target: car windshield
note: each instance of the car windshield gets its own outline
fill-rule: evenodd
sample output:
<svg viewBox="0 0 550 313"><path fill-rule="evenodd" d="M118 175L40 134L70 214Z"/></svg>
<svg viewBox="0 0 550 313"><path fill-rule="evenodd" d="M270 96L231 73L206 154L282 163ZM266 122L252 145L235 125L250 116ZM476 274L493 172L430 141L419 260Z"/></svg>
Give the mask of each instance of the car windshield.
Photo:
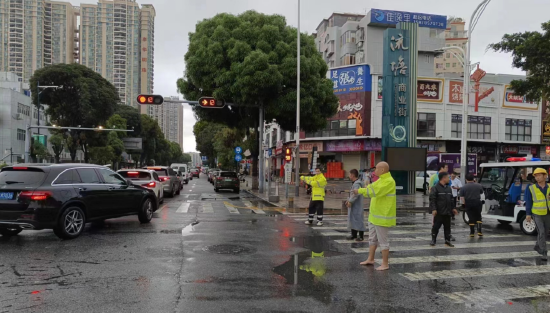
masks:
<svg viewBox="0 0 550 313"><path fill-rule="evenodd" d="M151 174L147 172L127 171L122 171L118 173L122 176L122 177L133 180L150 180L151 178Z"/></svg>
<svg viewBox="0 0 550 313"><path fill-rule="evenodd" d="M40 169L24 168L4 168L0 174L0 185L18 185L19 188L22 185L37 185L41 183L45 179L46 173Z"/></svg>
<svg viewBox="0 0 550 313"><path fill-rule="evenodd" d="M234 172L223 172L219 175L222 177L227 177L236 178L237 176L238 175Z"/></svg>
<svg viewBox="0 0 550 313"><path fill-rule="evenodd" d="M509 167L499 167L497 168L484 168L482 174L480 178L480 182L484 188L488 188L492 186L492 185L496 185L502 188L508 188L512 179L517 168Z"/></svg>
<svg viewBox="0 0 550 313"><path fill-rule="evenodd" d="M162 169L156 168L155 169L151 169L149 170L153 170L160 176L169 176L166 169Z"/></svg>

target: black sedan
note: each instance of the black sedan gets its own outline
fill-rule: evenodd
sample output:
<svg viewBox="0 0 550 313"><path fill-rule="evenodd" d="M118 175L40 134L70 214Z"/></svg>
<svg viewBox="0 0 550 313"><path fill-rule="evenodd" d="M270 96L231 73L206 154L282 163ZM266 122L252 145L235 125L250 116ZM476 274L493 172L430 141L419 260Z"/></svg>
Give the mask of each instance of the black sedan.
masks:
<svg viewBox="0 0 550 313"><path fill-rule="evenodd" d="M77 237L83 232L85 223L131 215L137 215L141 223L150 223L153 213L157 208L157 200L154 192L144 187L134 185L108 168L102 166L86 164L22 164L15 166L5 167L0 172L0 234L4 236L13 236L18 234L24 229L52 229L57 236L63 239L72 239Z"/></svg>

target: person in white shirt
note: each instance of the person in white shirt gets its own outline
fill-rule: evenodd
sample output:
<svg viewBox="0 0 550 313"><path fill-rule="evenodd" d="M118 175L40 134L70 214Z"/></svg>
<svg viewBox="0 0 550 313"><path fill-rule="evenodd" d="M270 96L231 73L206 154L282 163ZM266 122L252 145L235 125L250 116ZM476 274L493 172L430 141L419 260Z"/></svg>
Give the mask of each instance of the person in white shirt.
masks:
<svg viewBox="0 0 550 313"><path fill-rule="evenodd" d="M462 184L456 173L452 173L451 178L451 186L453 197L453 202L456 208L457 203L457 199L459 190L462 188ZM453 214L452 219L455 219L454 215Z"/></svg>

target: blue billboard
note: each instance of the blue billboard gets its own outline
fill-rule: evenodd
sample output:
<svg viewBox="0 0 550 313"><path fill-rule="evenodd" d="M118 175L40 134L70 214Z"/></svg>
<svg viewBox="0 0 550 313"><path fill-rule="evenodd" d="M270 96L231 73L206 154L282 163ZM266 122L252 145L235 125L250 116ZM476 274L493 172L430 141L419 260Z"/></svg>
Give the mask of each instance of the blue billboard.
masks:
<svg viewBox="0 0 550 313"><path fill-rule="evenodd" d="M410 22L418 24L419 27L426 27L431 28L446 29L447 25L447 16L437 15L422 13L408 12L385 10L375 9L371 9L371 23L377 24L394 25L400 22Z"/></svg>
<svg viewBox="0 0 550 313"><path fill-rule="evenodd" d="M367 65L354 65L352 66L342 67L329 70L330 78L333 83L333 90L336 95L358 92L364 92L371 91L372 86L372 77L370 73L370 67Z"/></svg>

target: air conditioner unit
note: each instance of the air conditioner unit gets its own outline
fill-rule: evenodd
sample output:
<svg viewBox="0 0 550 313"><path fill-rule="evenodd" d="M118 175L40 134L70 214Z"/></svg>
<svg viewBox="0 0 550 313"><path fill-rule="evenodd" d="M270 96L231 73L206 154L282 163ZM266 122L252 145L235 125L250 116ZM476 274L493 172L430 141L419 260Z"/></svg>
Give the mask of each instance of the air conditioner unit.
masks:
<svg viewBox="0 0 550 313"><path fill-rule="evenodd" d="M17 120L21 120L23 118L21 113L17 113L15 117Z"/></svg>

